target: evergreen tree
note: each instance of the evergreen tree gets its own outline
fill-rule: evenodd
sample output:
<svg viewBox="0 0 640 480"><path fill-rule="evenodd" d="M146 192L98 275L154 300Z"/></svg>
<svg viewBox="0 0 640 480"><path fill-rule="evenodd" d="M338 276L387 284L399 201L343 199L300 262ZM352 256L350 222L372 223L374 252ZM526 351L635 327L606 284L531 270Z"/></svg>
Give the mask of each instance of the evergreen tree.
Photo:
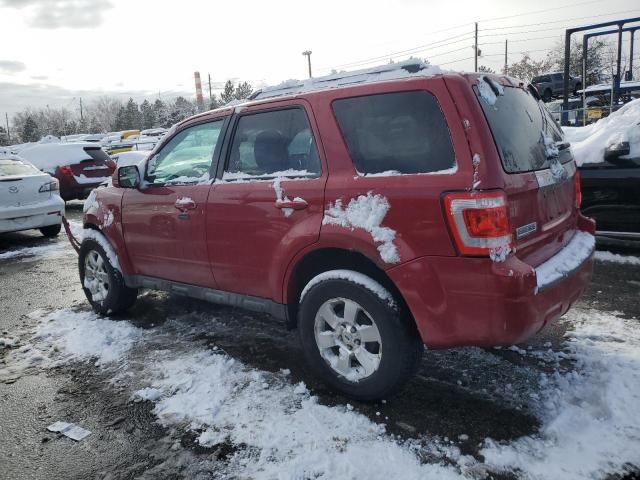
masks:
<svg viewBox="0 0 640 480"><path fill-rule="evenodd" d="M220 100L221 98L222 105L225 105L236 98L235 95L235 90L233 82L230 80L228 80L225 85L224 90L220 95Z"/></svg>
<svg viewBox="0 0 640 480"><path fill-rule="evenodd" d="M40 138L40 134L38 126L32 116L28 116L25 120L22 129L21 133L21 137L23 142L37 142Z"/></svg>
<svg viewBox="0 0 640 480"><path fill-rule="evenodd" d="M114 120L113 129L117 131L124 130L128 129L127 124L127 118L125 106L121 106L116 115Z"/></svg>
<svg viewBox="0 0 640 480"><path fill-rule="evenodd" d="M167 107L163 101L157 98L153 105L153 109L156 121L156 126L167 128L171 126L170 118Z"/></svg>
<svg viewBox="0 0 640 480"><path fill-rule="evenodd" d="M213 110L214 109L218 108L223 105L222 104L221 101L219 101L215 94L213 94L210 100L209 105L209 109Z"/></svg>
<svg viewBox="0 0 640 480"><path fill-rule="evenodd" d="M4 127L0 126L0 146L5 146L10 144L10 140Z"/></svg>
<svg viewBox="0 0 640 480"><path fill-rule="evenodd" d="M124 129L140 129L142 123L141 116L137 103L131 98L130 98L126 105L125 110L124 125L125 125Z"/></svg>
<svg viewBox="0 0 640 480"><path fill-rule="evenodd" d="M253 91L251 85L247 82L242 82L236 87L234 95L235 99L241 100L249 97ZM226 84L225 87L226 89Z"/></svg>
<svg viewBox="0 0 640 480"><path fill-rule="evenodd" d="M81 118L78 123L77 125L78 133L89 133L89 121L88 123L87 118L86 116L82 118Z"/></svg>
<svg viewBox="0 0 640 480"><path fill-rule="evenodd" d="M98 120L96 116L91 116L90 120L89 121L88 131L91 133L106 133L103 129Z"/></svg>
<svg viewBox="0 0 640 480"><path fill-rule="evenodd" d="M153 128L156 124L156 117L155 113L154 108L149 101L145 99L140 106L140 108L142 119L142 129L148 129Z"/></svg>
<svg viewBox="0 0 640 480"><path fill-rule="evenodd" d="M174 124L179 122L194 114L196 111L194 104L188 100L181 96L178 96L174 102L172 110L170 114L171 124Z"/></svg>

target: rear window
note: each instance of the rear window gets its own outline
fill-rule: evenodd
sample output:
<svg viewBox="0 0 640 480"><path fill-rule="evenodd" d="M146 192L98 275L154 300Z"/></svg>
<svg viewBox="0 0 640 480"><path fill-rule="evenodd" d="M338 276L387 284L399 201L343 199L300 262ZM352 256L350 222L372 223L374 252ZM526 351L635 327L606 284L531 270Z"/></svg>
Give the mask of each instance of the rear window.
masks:
<svg viewBox="0 0 640 480"><path fill-rule="evenodd" d="M28 164L15 160L0 160L0 177L12 176L31 175L38 173L40 173L36 168Z"/></svg>
<svg viewBox="0 0 640 480"><path fill-rule="evenodd" d="M551 155L545 144L545 137L553 142L559 142L563 140L562 133L548 110L523 88L506 87L495 97L487 99L481 97L478 88L474 86L474 90L482 107L489 124L505 170L509 173L517 173L544 169L549 168L551 159L556 157ZM563 163L572 159L569 148L559 150L559 160Z"/></svg>
<svg viewBox="0 0 640 480"><path fill-rule="evenodd" d="M436 99L433 95L425 91L411 91L374 95L337 100L333 102L333 109L353 162L358 172L364 174L392 171L404 174L429 173L448 169L455 166L455 158L450 133Z"/></svg>
<svg viewBox="0 0 640 480"><path fill-rule="evenodd" d="M110 159L110 157L100 148L93 148L87 147L83 149L85 150L85 151L91 158L92 159L98 161L106 161Z"/></svg>

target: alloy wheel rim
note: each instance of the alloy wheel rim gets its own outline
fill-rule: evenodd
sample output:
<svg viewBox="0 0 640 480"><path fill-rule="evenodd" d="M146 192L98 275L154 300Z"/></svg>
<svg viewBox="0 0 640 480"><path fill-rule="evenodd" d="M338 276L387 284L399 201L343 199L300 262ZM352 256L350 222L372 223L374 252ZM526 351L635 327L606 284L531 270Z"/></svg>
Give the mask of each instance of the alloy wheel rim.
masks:
<svg viewBox="0 0 640 480"><path fill-rule="evenodd" d="M91 297L94 302L102 302L107 296L111 286L111 280L107 270L105 262L102 256L96 250L90 250L85 258L84 265L84 286L91 293Z"/></svg>
<svg viewBox="0 0 640 480"><path fill-rule="evenodd" d="M342 298L332 298L323 303L316 313L314 324L314 333L316 344L323 359L334 372L352 382L357 382L371 376L378 370L382 356L382 339L377 326L371 315L358 303L350 299Z"/></svg>

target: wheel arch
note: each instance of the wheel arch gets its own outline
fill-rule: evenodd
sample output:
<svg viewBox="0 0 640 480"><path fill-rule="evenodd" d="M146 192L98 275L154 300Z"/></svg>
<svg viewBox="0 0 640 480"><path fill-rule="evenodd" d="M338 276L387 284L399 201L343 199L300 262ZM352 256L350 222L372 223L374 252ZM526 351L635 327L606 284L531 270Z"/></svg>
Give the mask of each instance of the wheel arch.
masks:
<svg viewBox="0 0 640 480"><path fill-rule="evenodd" d="M353 270L368 276L378 282L392 294L398 305L402 317L408 321L417 330L413 317L403 296L390 277L369 257L357 251L334 247L324 247L308 252L297 260L290 269L284 285L284 300L287 307L287 320L289 328L296 328L300 294L309 281L317 275L330 270L341 269Z"/></svg>

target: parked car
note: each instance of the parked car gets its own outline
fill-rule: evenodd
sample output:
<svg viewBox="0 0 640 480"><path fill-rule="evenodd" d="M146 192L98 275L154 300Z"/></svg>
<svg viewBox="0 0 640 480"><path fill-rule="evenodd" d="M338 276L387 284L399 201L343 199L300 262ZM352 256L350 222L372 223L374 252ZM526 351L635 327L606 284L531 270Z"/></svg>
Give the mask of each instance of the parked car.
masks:
<svg viewBox="0 0 640 480"><path fill-rule="evenodd" d="M560 96L564 94L564 72L551 72L533 78L531 82L538 91L545 102L549 101L554 97ZM570 94L576 95L578 90L582 89L582 81L580 77L569 76L569 84Z"/></svg>
<svg viewBox="0 0 640 480"><path fill-rule="evenodd" d="M58 194L58 181L49 175L40 171L27 161L0 148L0 233L37 229L46 237L53 237L59 234L65 210L63 201Z"/></svg>
<svg viewBox="0 0 640 480"><path fill-rule="evenodd" d="M637 245L640 240L640 98L627 104L606 118L586 127L576 128L565 128L566 136L571 142L575 158L579 162L582 190L582 203L584 213L596 219L598 228L596 233L602 241L620 245Z"/></svg>
<svg viewBox="0 0 640 480"><path fill-rule="evenodd" d="M105 152L94 143L86 142L72 142L70 143L58 143L36 144L26 147L20 150L21 155L43 171L50 174L59 180L61 197L66 201L86 198L91 190L109 179L115 169L115 164Z"/></svg>
<svg viewBox="0 0 640 480"><path fill-rule="evenodd" d="M574 126L580 126L591 123L607 115L609 110L605 107L605 103L598 97L594 96L586 97L587 111L583 113L583 102L581 97L569 98L568 121L569 125ZM554 100L545 104L552 115L556 123L560 124L563 104L563 100Z"/></svg>
<svg viewBox="0 0 640 480"><path fill-rule="evenodd" d="M118 167L111 187L99 187L86 202L85 232L79 253L80 280L90 304L99 313L122 312L134 303L139 288L159 289L270 314L298 328L306 359L321 378L335 389L360 399L384 398L398 389L417 367L425 343L430 348L507 345L523 341L566 312L585 289L591 276L594 224L578 211L579 188L574 162L553 119L530 92L506 76L442 73L437 68L412 61L264 89L243 105L222 108L194 116L175 126L142 164Z"/></svg>

